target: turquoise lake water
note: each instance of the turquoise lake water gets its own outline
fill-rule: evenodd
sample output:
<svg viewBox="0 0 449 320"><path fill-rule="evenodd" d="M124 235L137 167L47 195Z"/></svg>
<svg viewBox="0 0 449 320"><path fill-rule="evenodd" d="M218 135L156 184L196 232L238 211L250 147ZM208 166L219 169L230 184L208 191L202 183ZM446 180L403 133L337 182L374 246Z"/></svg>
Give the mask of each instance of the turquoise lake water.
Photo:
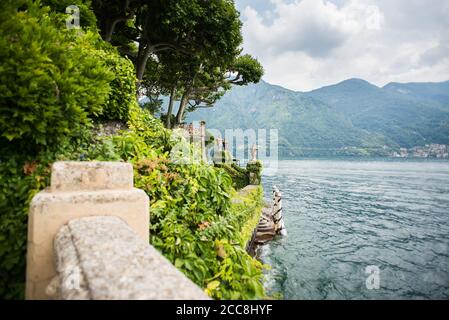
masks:
<svg viewBox="0 0 449 320"><path fill-rule="evenodd" d="M284 299L449 299L449 162L437 161L381 161L299 160L295 161L281 161L276 176L263 176L263 182L267 198L271 196L270 191L273 184L277 185L283 194L284 218L289 236L277 239L260 249L261 260L273 267L267 273L266 286L269 293L281 293ZM379 289L369 289L365 283L370 274L365 273L368 266L376 266L379 271Z"/></svg>

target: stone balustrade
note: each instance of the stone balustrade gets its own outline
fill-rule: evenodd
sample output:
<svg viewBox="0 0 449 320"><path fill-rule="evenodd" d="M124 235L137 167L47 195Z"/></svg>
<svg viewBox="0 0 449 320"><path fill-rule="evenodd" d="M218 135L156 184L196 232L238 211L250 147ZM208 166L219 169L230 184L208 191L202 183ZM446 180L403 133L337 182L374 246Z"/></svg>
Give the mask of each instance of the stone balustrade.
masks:
<svg viewBox="0 0 449 320"><path fill-rule="evenodd" d="M58 274L47 289L47 294L58 299L91 299L95 300L126 299L203 299L207 298L201 289L189 280L164 257L145 241L138 236L121 218L109 216L98 216L72 220L60 229L55 239L55 261Z"/></svg>
<svg viewBox="0 0 449 320"><path fill-rule="evenodd" d="M34 197L31 203L29 216L28 233L26 295L27 299L208 299L202 290L187 278L149 244L149 199L143 191L133 187L133 169L131 164L115 162L56 162L52 168L51 186Z"/></svg>

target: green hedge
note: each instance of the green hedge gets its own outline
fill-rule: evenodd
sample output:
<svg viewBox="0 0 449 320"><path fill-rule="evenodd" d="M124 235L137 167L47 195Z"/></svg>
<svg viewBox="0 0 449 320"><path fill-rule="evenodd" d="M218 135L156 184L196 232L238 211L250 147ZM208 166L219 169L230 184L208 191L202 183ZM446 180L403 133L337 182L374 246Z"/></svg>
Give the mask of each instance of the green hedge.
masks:
<svg viewBox="0 0 449 320"><path fill-rule="evenodd" d="M134 66L132 62L128 59L120 56L114 49L112 52L105 52L105 63L115 76L114 80L110 82L111 90L106 102L103 106L100 118L108 120L119 120L125 122L129 120L130 110L135 106L137 106L136 95L136 80Z"/></svg>
<svg viewBox="0 0 449 320"><path fill-rule="evenodd" d="M62 144L58 153L42 153L33 161L26 159L18 161L11 159L5 162L0 162L0 211L0 283L1 287L0 294L2 298L22 298L24 285L27 219L29 203L34 194L48 185L50 172L49 165L56 160L95 160L110 161L125 160L134 164L135 172L135 186L146 191L150 198L151 232L151 243L179 269L202 288L213 298L222 299L257 299L265 296L262 283L263 275L263 265L246 253L244 244L247 240L250 227L257 211L257 197L247 198L239 205L230 200L236 196L230 176L222 169L203 164L181 165L172 162L168 152L163 150L170 145L156 145L164 142L171 131L165 129L161 130L162 124L143 110L135 109L128 124L131 129L111 137L94 137L87 132L76 140L71 139Z"/></svg>
<svg viewBox="0 0 449 320"><path fill-rule="evenodd" d="M219 163L215 163L216 167L224 169L231 177L233 181L233 187L237 189L241 189L248 185L260 185L261 183L262 164L260 160L255 162L249 162L245 168L240 167L234 163L229 164Z"/></svg>
<svg viewBox="0 0 449 320"><path fill-rule="evenodd" d="M243 168L241 168L235 164L227 164L217 163L216 162L215 167L224 169L231 177L233 182L233 187L236 189L241 189L248 185L249 183L249 177L247 171Z"/></svg>
<svg viewBox="0 0 449 320"><path fill-rule="evenodd" d="M241 223L242 227L240 229L241 246L245 249L251 238L253 233L259 222L262 211L264 205L263 190L261 186L258 187L248 192L244 192L240 191L233 199L232 210L235 214L240 215Z"/></svg>
<svg viewBox="0 0 449 320"><path fill-rule="evenodd" d="M12 11L9 16L2 15L0 22L0 146L11 143L23 150L35 152L44 147L58 143L61 137L79 131L81 127L90 124L89 115L100 115L110 92L110 83L114 78L114 73L97 57L103 52L91 44L96 35L92 32L80 33L57 26L58 17L48 14L48 8L42 9L30 4L27 11Z"/></svg>
<svg viewBox="0 0 449 320"><path fill-rule="evenodd" d="M92 137L90 130L93 121L102 115L106 118L124 120L129 118L129 109L136 108L134 72L130 61L120 57L116 51L103 42L95 30L69 30L65 28L64 15L53 13L46 7L40 7L30 1L13 1L8 0L0 2L0 298L23 298L28 209L31 197L48 184L51 163L58 159L71 160L120 160L120 156L115 153L115 142Z"/></svg>
<svg viewBox="0 0 449 320"><path fill-rule="evenodd" d="M248 174L249 180L249 184L256 185L260 185L261 183L261 176L263 168L262 163L262 162L258 160L254 162L248 162L246 168L246 170Z"/></svg>
<svg viewBox="0 0 449 320"><path fill-rule="evenodd" d="M2 14L0 21L0 149L13 145L29 154L36 154L41 150L60 143L61 138L76 134L84 127L90 126L94 118L128 121L130 110L136 105L136 79L132 62L126 58L121 57L117 51L102 40L98 33L88 30L68 30L64 24L64 15L53 14L48 7L41 8L29 2L26 11L21 11L10 4Z"/></svg>

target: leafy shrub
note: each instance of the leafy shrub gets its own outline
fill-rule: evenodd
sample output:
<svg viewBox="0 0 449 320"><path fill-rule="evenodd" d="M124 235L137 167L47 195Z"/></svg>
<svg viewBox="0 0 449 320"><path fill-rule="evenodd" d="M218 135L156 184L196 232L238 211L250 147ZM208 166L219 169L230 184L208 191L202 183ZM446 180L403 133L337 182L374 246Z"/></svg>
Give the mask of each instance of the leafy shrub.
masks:
<svg viewBox="0 0 449 320"><path fill-rule="evenodd" d="M261 177L263 166L262 167L262 162L258 160L259 161L252 162L248 162L247 164L246 171L248 172L249 180L249 184L256 185L262 184L261 183Z"/></svg>
<svg viewBox="0 0 449 320"><path fill-rule="evenodd" d="M81 160L87 152L83 149L91 138L88 131L83 130L77 138L63 139L57 151L42 152L36 157L10 151L8 155L0 154L0 298L7 299L24 299L25 270L27 237L27 225L29 206L31 200L36 193L48 186L50 178L50 165L56 160Z"/></svg>
<svg viewBox="0 0 449 320"><path fill-rule="evenodd" d="M151 232L151 243L179 269L200 286L212 297L220 299L252 299L265 297L262 282L262 264L248 255L244 248L260 210L262 195L260 188L256 193L239 203L232 203L230 199L236 196L230 176L222 169L199 163L187 165L179 165L170 158L170 131L164 128L161 122L155 119L145 110L137 109L131 111L130 130L111 138L115 149L113 153L134 164L135 172L134 178L136 187L146 191L150 198ZM100 158L99 153L94 156Z"/></svg>
<svg viewBox="0 0 449 320"><path fill-rule="evenodd" d="M257 228L262 209L264 205L263 194L263 190L261 186L258 186L257 188L251 191L236 195L232 204L232 209L233 213L238 221L239 225L242 225L240 235L242 241L241 245L244 249L251 239L254 229Z"/></svg>
<svg viewBox="0 0 449 320"><path fill-rule="evenodd" d="M84 28L88 28L87 27L95 29L97 24L97 20L95 14L91 9L92 1L88 0L40 0L41 4L44 5L49 6L53 12L61 14L65 12L67 7L71 5L75 5L79 8L80 12L79 19L80 17L80 26Z"/></svg>
<svg viewBox="0 0 449 320"><path fill-rule="evenodd" d="M233 187L237 189L241 189L248 185L249 184L249 180L248 173L244 168L241 168L237 165L233 163L232 164L228 164L216 163L215 165L216 167L224 169L231 177L233 182Z"/></svg>
<svg viewBox="0 0 449 320"><path fill-rule="evenodd" d="M254 204L244 207L234 206L231 201L234 191L231 178L225 170L202 164L178 165L168 157L174 143L170 132L147 111L141 110L133 100L135 89L130 76L130 63L117 56L102 43L95 31L70 30L56 27L62 22L63 17L24 0L26 11L17 10L12 0L0 3L4 9L8 3L8 10L0 12L0 214L0 298L23 298L27 233L27 215L32 197L49 184L51 162L58 160L76 160L131 161L135 166L135 186L146 191L151 200L151 243L193 281L204 288L211 297L223 299L251 299L263 297L262 265L246 253L244 246L247 236L242 237L242 229L254 216L258 201L247 202ZM111 119L128 120L129 129L111 137L95 137L89 129L92 119L102 116Z"/></svg>
<svg viewBox="0 0 449 320"><path fill-rule="evenodd" d="M0 188L0 297L8 299L12 299L23 298L25 278L25 262L27 239L27 224L29 203L34 195L48 184L49 177L46 166L37 162L21 163L16 159L10 159L9 161L0 163L0 179L1 183Z"/></svg>
<svg viewBox="0 0 449 320"><path fill-rule="evenodd" d="M130 118L128 122L128 125L130 129L144 139L145 143L154 148L163 151L169 151L172 146L170 135L171 135L170 130L166 129L161 122L153 117L149 111L145 109L141 109L136 107L131 109L130 114Z"/></svg>
<svg viewBox="0 0 449 320"><path fill-rule="evenodd" d="M151 243L158 249L178 268L197 284L204 288L210 296L220 299L249 299L262 298L264 294L262 283L262 265L246 253L241 233L242 226L246 220L253 216L239 206L235 212L231 206L232 180L223 170L205 165L173 165L164 155L155 158L138 161L135 166L136 170L135 181L137 187L146 191L150 197L151 209ZM257 211L254 207L249 210Z"/></svg>
<svg viewBox="0 0 449 320"><path fill-rule="evenodd" d="M104 61L109 68L115 75L115 79L110 83L111 91L106 102L103 107L101 118L109 120L114 120L129 121L130 110L137 105L136 96L136 78L133 64L129 59L122 57L114 49L110 52L104 52L105 59Z"/></svg>
<svg viewBox="0 0 449 320"><path fill-rule="evenodd" d="M100 51L92 46L92 39L97 36L90 31L78 32L64 28L57 28L56 23L57 17L50 16L47 8L40 8L29 3L27 11L13 11L10 16L0 20L0 143L4 146L9 140L22 150L35 152L42 147L57 143L61 137L75 133L83 126L90 124L89 115L99 115L110 91L109 82L114 79L114 75L97 57Z"/></svg>
<svg viewBox="0 0 449 320"><path fill-rule="evenodd" d="M146 191L150 198L151 232L151 243L158 249L178 268L214 298L223 299L252 299L265 297L262 282L262 264L248 255L244 249L259 209L261 193L239 203L232 203L231 198L236 197L231 178L224 170L203 164L179 165L171 161L164 142L170 141L170 131L164 129L161 123L143 110L134 109L129 124L131 129L111 137L95 137L87 131L76 138L65 139L57 153L41 153L39 157L17 160L13 158L0 163L0 231L0 296L4 298L23 298L27 219L29 203L34 195L48 185L51 161L60 160L97 160L110 161L127 160L135 165L135 186Z"/></svg>

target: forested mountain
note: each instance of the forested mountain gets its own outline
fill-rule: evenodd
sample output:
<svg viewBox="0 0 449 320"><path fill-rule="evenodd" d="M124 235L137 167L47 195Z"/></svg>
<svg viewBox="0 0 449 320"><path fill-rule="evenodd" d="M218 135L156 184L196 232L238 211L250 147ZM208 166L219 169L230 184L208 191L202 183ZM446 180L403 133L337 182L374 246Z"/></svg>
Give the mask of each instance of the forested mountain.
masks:
<svg viewBox="0 0 449 320"><path fill-rule="evenodd" d="M205 120L208 127L223 130L229 128L279 128L279 152L283 156L378 155L385 155L401 147L408 148L432 143L449 144L449 82L439 83L425 83L401 84L393 83L381 88L359 79L350 79L335 85L325 87L309 92L297 92L263 82L245 87L235 87L229 92L212 108L197 110L189 115L188 121Z"/></svg>

